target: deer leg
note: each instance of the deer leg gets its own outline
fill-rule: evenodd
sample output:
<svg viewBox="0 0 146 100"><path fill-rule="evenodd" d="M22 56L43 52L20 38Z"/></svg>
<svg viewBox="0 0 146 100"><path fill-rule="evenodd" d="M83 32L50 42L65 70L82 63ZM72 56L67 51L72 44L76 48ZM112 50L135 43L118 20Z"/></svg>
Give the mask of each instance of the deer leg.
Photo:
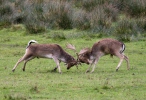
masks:
<svg viewBox="0 0 146 100"><path fill-rule="evenodd" d="M93 73L95 69L97 63L99 59L100 58L96 58L96 60L94 62L94 67L93 65L91 73Z"/></svg>
<svg viewBox="0 0 146 100"><path fill-rule="evenodd" d="M56 71L58 67L57 65L52 71ZM61 62L60 60L59 63Z"/></svg>
<svg viewBox="0 0 146 100"><path fill-rule="evenodd" d="M127 69L129 70L130 69L129 65L129 61L128 57L124 55L124 59L126 60L127 64Z"/></svg>
<svg viewBox="0 0 146 100"><path fill-rule="evenodd" d="M13 68L12 71L14 72L19 63L20 63L25 60L29 58L30 56L31 55L26 55L26 54L21 58L20 58Z"/></svg>
<svg viewBox="0 0 146 100"><path fill-rule="evenodd" d="M26 56L25 54L22 58L20 58L13 68L12 71L14 72L19 63L20 63L25 60Z"/></svg>
<svg viewBox="0 0 146 100"><path fill-rule="evenodd" d="M20 58L13 68L12 71L14 72L16 68L20 62L24 61L24 59L22 58Z"/></svg>
<svg viewBox="0 0 146 100"><path fill-rule="evenodd" d="M53 72L54 71L55 72L57 70L58 66L57 66L51 71Z"/></svg>
<svg viewBox="0 0 146 100"><path fill-rule="evenodd" d="M122 62L123 62L124 56L125 55L119 54L115 55L120 58L120 62L118 64L116 68L116 71L118 71L119 67L120 67Z"/></svg>
<svg viewBox="0 0 146 100"><path fill-rule="evenodd" d="M24 61L24 65L22 70L25 71L25 67L27 62L35 58L36 57L31 56L33 57L31 57Z"/></svg>
<svg viewBox="0 0 146 100"><path fill-rule="evenodd" d="M57 58L53 58L57 65L57 67L55 67L55 70L58 68L60 75L61 73L60 62Z"/></svg>
<svg viewBox="0 0 146 100"><path fill-rule="evenodd" d="M98 52L96 55L96 57L92 63L93 64L94 62L94 65L93 65L91 73L95 71L94 70L96 66L96 64L97 64L99 59L101 59L99 58L105 54L101 52Z"/></svg>
<svg viewBox="0 0 146 100"><path fill-rule="evenodd" d="M90 70L90 69L92 66L95 60L93 60L86 71L87 74Z"/></svg>

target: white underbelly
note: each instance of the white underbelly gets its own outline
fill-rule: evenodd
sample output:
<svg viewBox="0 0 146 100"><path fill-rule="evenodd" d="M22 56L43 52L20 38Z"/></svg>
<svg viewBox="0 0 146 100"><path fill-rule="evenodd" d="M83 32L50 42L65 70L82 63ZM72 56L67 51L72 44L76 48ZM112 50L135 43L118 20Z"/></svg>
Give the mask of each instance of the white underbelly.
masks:
<svg viewBox="0 0 146 100"><path fill-rule="evenodd" d="M58 59L63 62L65 62L67 61L63 58Z"/></svg>
<svg viewBox="0 0 146 100"><path fill-rule="evenodd" d="M52 59L55 57L56 59L55 55L54 57L53 54L47 54L39 57L43 58L47 58ZM65 58L59 58L57 57L57 59L63 62L66 62Z"/></svg>
<svg viewBox="0 0 146 100"><path fill-rule="evenodd" d="M52 59L53 57L53 55L52 54L48 54L43 56L44 58L48 58Z"/></svg>

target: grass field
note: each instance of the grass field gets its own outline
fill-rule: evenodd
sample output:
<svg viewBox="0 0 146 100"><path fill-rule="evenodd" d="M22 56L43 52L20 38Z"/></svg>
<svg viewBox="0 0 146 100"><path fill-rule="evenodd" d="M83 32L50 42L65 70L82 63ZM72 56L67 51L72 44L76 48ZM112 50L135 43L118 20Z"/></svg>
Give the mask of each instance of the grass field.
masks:
<svg viewBox="0 0 146 100"><path fill-rule="evenodd" d="M100 40L100 38L94 38L88 37L72 39L58 40L49 39L48 34L29 35L25 35L24 31L15 31L4 29L0 31L0 100L145 100L146 94L146 41L129 42L125 43L126 47L125 54L129 57L131 70L127 70L126 64L125 60L122 64L118 72L114 71L119 61L119 59L115 57L110 59L110 56L105 56L101 58L93 74L85 72L89 65L83 64L77 70L75 66L68 70L67 70L65 64L61 63L62 74L59 74L57 69L57 72L50 72L56 66L53 60L49 59L34 59L26 64L26 70L24 73L22 70L23 63L19 64L14 73L11 71L18 59L23 56L28 40L34 39L40 43L57 43L61 45L67 52L76 57L75 52L65 49L65 45L67 42L71 43L75 45L78 51L84 47L88 46L88 48L92 46L94 42Z"/></svg>

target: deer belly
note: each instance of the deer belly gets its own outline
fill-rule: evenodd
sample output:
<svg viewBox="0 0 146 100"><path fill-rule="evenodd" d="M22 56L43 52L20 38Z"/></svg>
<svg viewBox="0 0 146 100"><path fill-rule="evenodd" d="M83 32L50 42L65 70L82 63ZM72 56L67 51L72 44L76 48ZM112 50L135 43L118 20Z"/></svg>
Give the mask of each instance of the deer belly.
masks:
<svg viewBox="0 0 146 100"><path fill-rule="evenodd" d="M65 62L67 61L63 58L59 58L60 61Z"/></svg>
<svg viewBox="0 0 146 100"><path fill-rule="evenodd" d="M53 57L53 55L52 54L48 54L43 56L44 58L48 58L52 59Z"/></svg>

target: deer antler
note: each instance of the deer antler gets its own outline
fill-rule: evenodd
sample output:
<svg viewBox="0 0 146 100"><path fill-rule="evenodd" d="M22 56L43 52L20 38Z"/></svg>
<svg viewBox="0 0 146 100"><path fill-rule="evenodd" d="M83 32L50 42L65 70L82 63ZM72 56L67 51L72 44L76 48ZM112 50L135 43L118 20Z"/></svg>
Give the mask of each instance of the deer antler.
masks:
<svg viewBox="0 0 146 100"><path fill-rule="evenodd" d="M90 50L90 48L85 48L81 50L80 49L79 55L80 55Z"/></svg>
<svg viewBox="0 0 146 100"><path fill-rule="evenodd" d="M68 43L66 46L67 48L72 50L76 51L76 49L74 45Z"/></svg>
<svg viewBox="0 0 146 100"><path fill-rule="evenodd" d="M75 52L77 56L77 60L78 64L82 65L81 64L79 61L78 63L78 59L79 55L76 51L76 50L75 46L69 43L66 45L66 48L73 50L75 51L73 52ZM78 70L78 67L77 68Z"/></svg>

